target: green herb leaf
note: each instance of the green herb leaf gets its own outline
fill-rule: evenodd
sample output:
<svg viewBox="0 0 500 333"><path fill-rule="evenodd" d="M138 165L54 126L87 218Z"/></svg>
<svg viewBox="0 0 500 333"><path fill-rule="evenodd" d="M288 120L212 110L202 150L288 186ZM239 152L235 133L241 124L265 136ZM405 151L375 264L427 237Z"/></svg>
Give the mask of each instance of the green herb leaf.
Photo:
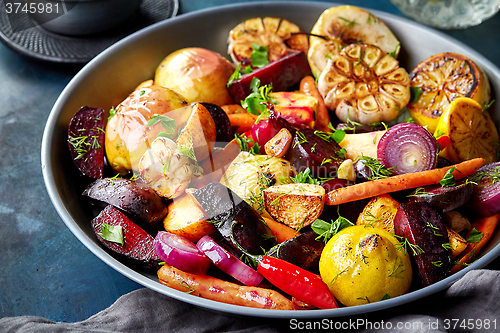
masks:
<svg viewBox="0 0 500 333"><path fill-rule="evenodd" d="M242 151L248 152L253 155L259 155L260 153L260 147L258 143L254 142L254 140L250 139L245 136L238 133L236 133L235 136L236 141L240 147ZM250 148L250 143L251 143L255 144Z"/></svg>
<svg viewBox="0 0 500 333"><path fill-rule="evenodd" d="M240 74L241 68L241 63L238 63L238 64L235 70L230 77L227 83L227 87L229 87L235 80L239 80L241 77L241 72Z"/></svg>
<svg viewBox="0 0 500 333"><path fill-rule="evenodd" d="M325 243L332 237L340 231L347 227L355 225L347 219L341 216L339 216L336 220L329 223L325 221L320 219L316 219L311 225L311 229L319 235L316 239L323 239Z"/></svg>
<svg viewBox="0 0 500 333"><path fill-rule="evenodd" d="M177 126L177 124L175 120L169 117L164 115L154 114L148 122L146 125L150 127L155 125L158 123L160 123L163 129L167 132L166 133L161 135L164 136L171 138L176 132L175 130Z"/></svg>
<svg viewBox="0 0 500 333"><path fill-rule="evenodd" d="M114 107L112 107L109 112L108 121L116 115L117 111Z"/></svg>
<svg viewBox="0 0 500 333"><path fill-rule="evenodd" d="M413 86L410 86L410 103L415 104L416 104L420 96L423 92L423 91L421 88Z"/></svg>
<svg viewBox="0 0 500 333"><path fill-rule="evenodd" d="M470 232L468 239L467 237L467 242L473 243L477 243L478 242L482 239L483 235L483 233L479 231L475 228L473 228Z"/></svg>
<svg viewBox="0 0 500 333"><path fill-rule="evenodd" d="M260 116L267 115L269 114L267 103L273 103L273 102L269 95L271 93L272 89L271 85L260 86L260 81L257 77L253 77L249 87L252 89L252 93L249 94L241 104L248 112L255 115L260 115L256 122L260 121Z"/></svg>
<svg viewBox="0 0 500 333"><path fill-rule="evenodd" d="M310 168L306 168L305 170L300 172L294 177L290 177L290 178L293 182L294 183L305 183L319 185L321 184L320 181L310 176L311 171Z"/></svg>
<svg viewBox="0 0 500 333"><path fill-rule="evenodd" d="M268 55L268 51L267 47L258 45L259 44L252 43L252 47L253 51L250 57L252 66L257 68L261 68L269 64Z"/></svg>
<svg viewBox="0 0 500 333"><path fill-rule="evenodd" d="M106 223L103 223L99 226L101 227L101 231L99 234L102 238L108 241L117 243L123 245L124 245L123 229L122 226L118 225L114 226Z"/></svg>
<svg viewBox="0 0 500 333"><path fill-rule="evenodd" d="M455 186L456 184L455 179L452 173L455 169L455 167L451 167L446 173L441 181L439 182L442 187L448 187Z"/></svg>

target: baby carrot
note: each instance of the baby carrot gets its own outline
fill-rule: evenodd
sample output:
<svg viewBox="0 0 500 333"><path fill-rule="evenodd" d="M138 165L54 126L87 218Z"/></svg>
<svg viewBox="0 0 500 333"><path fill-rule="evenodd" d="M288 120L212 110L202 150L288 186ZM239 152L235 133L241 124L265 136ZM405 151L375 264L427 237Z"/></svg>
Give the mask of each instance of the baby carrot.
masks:
<svg viewBox="0 0 500 333"><path fill-rule="evenodd" d="M330 131L328 127L330 120L328 110L326 105L316 85L315 79L311 76L306 76L301 80L300 85L300 89L299 87L300 92L304 93L317 99L319 104L318 112L315 125L315 128L321 131L326 132Z"/></svg>
<svg viewBox="0 0 500 333"><path fill-rule="evenodd" d="M454 167L453 175L455 179L460 179L468 176L472 174L484 164L485 160L482 158L477 158L468 160L455 165L441 168L418 172L398 175L370 181L336 189L331 191L326 194L326 199L325 204L330 205L335 205L372 197L383 194L429 185L436 184L440 182L448 170Z"/></svg>
<svg viewBox="0 0 500 333"><path fill-rule="evenodd" d="M480 250L481 250L490 238L496 227L499 221L500 214L496 214L490 217L480 218L473 223L472 223L467 239L471 236L471 231L475 230L481 233L481 238L476 242L469 242L466 249L462 252L456 260L458 263L453 266L449 272L454 273L460 270L475 259Z"/></svg>
<svg viewBox="0 0 500 333"><path fill-rule="evenodd" d="M228 117L232 126L237 126L237 128L236 132L238 133L242 133L247 131L251 129L257 118L258 117L254 115L249 113L235 113L233 114L228 114Z"/></svg>
<svg viewBox="0 0 500 333"><path fill-rule="evenodd" d="M274 220L269 218L263 217L263 218L273 233L276 237L278 243L281 243L296 236L300 234L298 231L284 224L277 222Z"/></svg>

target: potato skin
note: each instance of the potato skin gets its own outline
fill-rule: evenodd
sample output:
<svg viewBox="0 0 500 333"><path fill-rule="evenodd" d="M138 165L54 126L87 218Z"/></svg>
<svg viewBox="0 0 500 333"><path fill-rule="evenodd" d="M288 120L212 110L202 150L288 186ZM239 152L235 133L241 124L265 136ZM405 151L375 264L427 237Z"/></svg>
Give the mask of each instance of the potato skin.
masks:
<svg viewBox="0 0 500 333"><path fill-rule="evenodd" d="M205 102L219 105L230 104L232 100L227 89L226 85L230 77L234 71L232 64L219 53L207 49L196 47L190 47L175 51L167 56L160 64L157 68L155 74L155 83L172 89L178 92L187 98L190 103L195 102Z"/></svg>
<svg viewBox="0 0 500 333"><path fill-rule="evenodd" d="M165 115L176 120L177 124L182 124L186 122L189 115L181 110L189 105L185 98L176 92L170 89L156 85L139 85L116 109L116 114L109 119L106 127L105 144L106 156L111 167L114 171L123 175L128 173L133 170L138 170L138 162L146 150L149 143L155 139L159 132L164 131L159 123L151 128L146 125L154 114Z"/></svg>

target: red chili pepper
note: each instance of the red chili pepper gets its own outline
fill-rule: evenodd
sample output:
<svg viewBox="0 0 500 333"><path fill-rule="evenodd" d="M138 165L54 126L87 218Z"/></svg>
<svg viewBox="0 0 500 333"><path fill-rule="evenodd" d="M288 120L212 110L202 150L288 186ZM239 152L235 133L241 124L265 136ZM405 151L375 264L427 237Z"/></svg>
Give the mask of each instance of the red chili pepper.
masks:
<svg viewBox="0 0 500 333"><path fill-rule="evenodd" d="M450 143L450 137L446 135L444 135L436 139L437 142L441 151L445 149Z"/></svg>
<svg viewBox="0 0 500 333"><path fill-rule="evenodd" d="M278 258L263 256L259 262L257 271L260 273L271 283L288 294L302 301L313 305L321 309L326 309L337 308L338 306L334 297L325 283L316 275L295 265Z"/></svg>

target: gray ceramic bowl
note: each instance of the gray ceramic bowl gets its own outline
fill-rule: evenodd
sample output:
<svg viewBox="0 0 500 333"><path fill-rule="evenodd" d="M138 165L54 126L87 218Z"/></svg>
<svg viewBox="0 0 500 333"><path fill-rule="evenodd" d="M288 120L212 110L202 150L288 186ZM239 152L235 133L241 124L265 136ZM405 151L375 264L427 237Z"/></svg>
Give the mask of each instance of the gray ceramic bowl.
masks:
<svg viewBox="0 0 500 333"><path fill-rule="evenodd" d="M67 0L63 1L59 0L37 0L34 10L30 10L29 14L32 19L46 29L59 34L76 36L92 34L106 31L123 23L135 13L140 5L142 0ZM30 3L33 1L27 0L22 0L26 3Z"/></svg>
<svg viewBox="0 0 500 333"><path fill-rule="evenodd" d="M187 14L162 22L138 32L112 46L94 59L79 72L63 91L54 106L47 121L42 144L42 161L43 175L50 198L64 223L87 248L106 263L129 278L155 291L186 302L216 311L239 315L278 318L321 318L345 316L371 312L411 302L445 289L471 269L482 268L500 254L500 234L497 230L479 260L456 274L428 287L391 299L360 306L328 310L315 310L293 311L255 309L219 303L174 290L160 284L155 274L137 269L118 261L101 247L92 233L89 222L94 216L81 195L81 188L74 182L78 177L69 155L66 143L67 127L71 118L83 104L108 109L122 101L137 84L154 76L155 68L166 55L179 48L197 46L208 48L226 54L227 32L241 21L252 17L276 16L288 19L299 24L304 31L309 31L323 10L335 5L331 3L311 2L263 2L223 6ZM494 92L500 92L500 71L482 55L446 35L399 17L376 11L371 11L377 15L391 28L401 41L403 49L400 60L403 66L410 69L429 56L445 51L462 53L477 62L489 76ZM494 119L499 125L500 104L495 102Z"/></svg>

